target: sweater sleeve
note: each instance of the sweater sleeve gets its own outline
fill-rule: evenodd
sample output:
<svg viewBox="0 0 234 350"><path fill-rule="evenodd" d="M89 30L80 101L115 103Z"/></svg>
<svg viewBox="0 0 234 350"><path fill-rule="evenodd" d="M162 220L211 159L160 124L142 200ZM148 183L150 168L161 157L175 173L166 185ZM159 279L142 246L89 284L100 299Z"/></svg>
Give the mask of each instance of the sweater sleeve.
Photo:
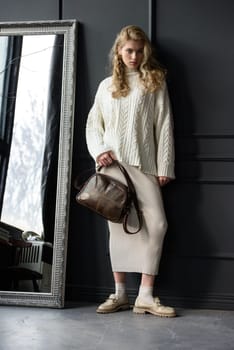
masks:
<svg viewBox="0 0 234 350"><path fill-rule="evenodd" d="M97 157L101 154L111 149L110 148L110 147L104 143L103 139L105 130L105 125L102 112L101 109L101 95L102 97L101 88L101 84L100 84L95 97L94 103L88 115L86 126L86 141L89 153L93 158L96 162Z"/></svg>
<svg viewBox="0 0 234 350"><path fill-rule="evenodd" d="M155 130L157 145L157 160L158 176L165 176L173 179L175 178L174 167L174 158L175 160L174 150L173 122L170 102L167 87L165 82L160 90L159 90L156 102L156 113L157 117Z"/></svg>

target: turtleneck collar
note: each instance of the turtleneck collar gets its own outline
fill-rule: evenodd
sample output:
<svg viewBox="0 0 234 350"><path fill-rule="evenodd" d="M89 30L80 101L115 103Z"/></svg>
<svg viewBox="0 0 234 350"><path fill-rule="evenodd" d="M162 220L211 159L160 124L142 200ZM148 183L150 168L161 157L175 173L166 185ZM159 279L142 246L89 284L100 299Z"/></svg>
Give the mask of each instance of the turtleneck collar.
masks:
<svg viewBox="0 0 234 350"><path fill-rule="evenodd" d="M136 69L126 67L125 70L126 74L129 75L135 75L139 73L140 72Z"/></svg>

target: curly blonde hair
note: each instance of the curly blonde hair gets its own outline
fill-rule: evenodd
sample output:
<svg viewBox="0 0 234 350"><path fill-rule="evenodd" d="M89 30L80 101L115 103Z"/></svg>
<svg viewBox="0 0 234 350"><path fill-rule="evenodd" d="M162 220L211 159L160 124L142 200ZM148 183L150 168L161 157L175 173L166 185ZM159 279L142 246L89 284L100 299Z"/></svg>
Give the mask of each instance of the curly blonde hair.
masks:
<svg viewBox="0 0 234 350"><path fill-rule="evenodd" d="M130 40L142 41L144 45L143 54L143 59L138 69L139 73L139 77L146 92L153 92L157 90L162 84L165 78L166 73L165 69L161 67L159 63L154 56L152 46L149 39L145 33L141 28L134 25L130 25L123 28L117 36L113 46L110 52L110 60L112 72L112 97L115 98L123 97L127 96L130 90L127 79L126 74L125 66L119 53L119 49L124 46L127 41Z"/></svg>

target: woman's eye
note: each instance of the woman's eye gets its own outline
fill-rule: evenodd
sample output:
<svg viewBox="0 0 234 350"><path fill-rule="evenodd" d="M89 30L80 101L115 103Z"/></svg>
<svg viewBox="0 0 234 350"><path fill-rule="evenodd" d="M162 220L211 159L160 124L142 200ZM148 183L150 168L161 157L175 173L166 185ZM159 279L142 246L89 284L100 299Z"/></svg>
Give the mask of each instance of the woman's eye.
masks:
<svg viewBox="0 0 234 350"><path fill-rule="evenodd" d="M126 53L129 54L133 54L135 52L137 54L143 54L143 49L138 49L140 50L135 51L132 49L126 49Z"/></svg>

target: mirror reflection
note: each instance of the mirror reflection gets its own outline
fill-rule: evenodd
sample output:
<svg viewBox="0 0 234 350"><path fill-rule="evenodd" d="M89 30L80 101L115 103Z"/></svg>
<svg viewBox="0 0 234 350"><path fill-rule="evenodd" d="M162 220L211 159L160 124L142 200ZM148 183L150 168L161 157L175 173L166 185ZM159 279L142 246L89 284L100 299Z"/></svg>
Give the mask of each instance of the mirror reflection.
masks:
<svg viewBox="0 0 234 350"><path fill-rule="evenodd" d="M50 292L53 255L54 228L57 177L61 89L63 42L63 35L49 35L0 36L0 221L0 271L2 277L0 281L0 290L7 291Z"/></svg>

